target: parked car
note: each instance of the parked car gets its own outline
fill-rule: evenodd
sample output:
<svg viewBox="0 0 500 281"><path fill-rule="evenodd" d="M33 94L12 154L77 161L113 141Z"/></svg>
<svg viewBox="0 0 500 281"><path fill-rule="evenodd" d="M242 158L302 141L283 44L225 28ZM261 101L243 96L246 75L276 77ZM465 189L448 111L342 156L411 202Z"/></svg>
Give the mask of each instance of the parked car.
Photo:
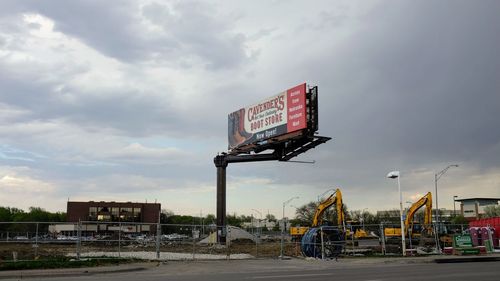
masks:
<svg viewBox="0 0 500 281"><path fill-rule="evenodd" d="M180 241L190 238L186 235L182 234L172 233L174 234L162 235L161 239L163 240L170 241Z"/></svg>
<svg viewBox="0 0 500 281"><path fill-rule="evenodd" d="M12 239L14 240L23 241L29 240L30 239L26 236L16 236Z"/></svg>

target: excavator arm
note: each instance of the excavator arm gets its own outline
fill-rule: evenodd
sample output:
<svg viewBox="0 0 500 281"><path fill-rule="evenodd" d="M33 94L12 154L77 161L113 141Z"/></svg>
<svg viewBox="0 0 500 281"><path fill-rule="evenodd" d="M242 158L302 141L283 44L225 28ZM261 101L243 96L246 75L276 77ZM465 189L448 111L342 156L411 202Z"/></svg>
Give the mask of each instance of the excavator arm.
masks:
<svg viewBox="0 0 500 281"><path fill-rule="evenodd" d="M431 225L432 221L432 196L430 192L429 192L412 205L406 213L406 218L404 222L405 230L405 234L408 236L413 228L414 221L414 217L416 213L421 207L426 206L425 210L424 227L429 235L432 231ZM401 237L401 228L384 228L384 235L387 237Z"/></svg>
<svg viewBox="0 0 500 281"><path fill-rule="evenodd" d="M405 227L407 231L411 228L413 227L413 222L415 213L422 207L425 205L426 206L425 210L424 225L427 230L432 222L432 196L430 192L428 192L428 193L412 205L409 209L406 216L405 223Z"/></svg>
<svg viewBox="0 0 500 281"><path fill-rule="evenodd" d="M323 224L323 216L326 210L332 206L332 205L336 204L337 218L337 222L338 226L342 226L344 229L344 214L343 209L342 194L340 190L336 188L336 191L326 199L321 202L316 209L313 218L311 227L317 227ZM299 239L311 228L307 227L294 226L296 227L290 227L290 234L292 235L292 239Z"/></svg>
<svg viewBox="0 0 500 281"><path fill-rule="evenodd" d="M323 220L323 215L326 210L333 205L336 204L337 216L337 225L342 226L344 222L344 214L343 209L342 194L340 189L336 189L336 191L326 199L319 204L314 215L312 223L312 227L315 227L321 225Z"/></svg>

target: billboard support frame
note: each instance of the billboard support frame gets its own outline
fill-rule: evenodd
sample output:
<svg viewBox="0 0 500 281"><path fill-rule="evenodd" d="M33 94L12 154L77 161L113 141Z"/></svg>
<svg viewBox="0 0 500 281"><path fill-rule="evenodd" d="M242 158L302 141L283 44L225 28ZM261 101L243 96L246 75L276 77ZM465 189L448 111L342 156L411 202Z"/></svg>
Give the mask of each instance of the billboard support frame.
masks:
<svg viewBox="0 0 500 281"><path fill-rule="evenodd" d="M217 223L217 229L222 231L218 236L218 241L222 244L226 244L226 234L224 230L226 226L226 170L229 163L259 162L264 161L276 161L285 162L304 153L309 150L332 139L329 137L316 135L318 128L318 89L315 85L306 93L308 101L307 108L307 128L299 131L269 139L261 143L253 143L243 147L239 147L226 152L221 153L214 157L214 163L217 169L217 213L216 217Z"/></svg>

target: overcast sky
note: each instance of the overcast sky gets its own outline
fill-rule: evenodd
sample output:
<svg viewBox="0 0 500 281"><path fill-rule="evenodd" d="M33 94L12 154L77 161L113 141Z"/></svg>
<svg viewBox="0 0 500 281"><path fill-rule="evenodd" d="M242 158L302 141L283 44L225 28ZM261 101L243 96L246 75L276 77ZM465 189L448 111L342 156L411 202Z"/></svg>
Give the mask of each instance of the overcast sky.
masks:
<svg viewBox="0 0 500 281"><path fill-rule="evenodd" d="M212 157L227 149L227 117L229 113L304 82L319 87L320 134L334 138L294 160L316 161L312 164L274 162L230 164L227 170L227 212L250 215L271 213L281 217L282 203L293 196L300 196L286 208L287 215L293 215L294 208L313 200L331 188L341 188L349 210L378 210L399 208L397 182L384 176L392 170L400 170L403 201L414 202L428 191L434 192L434 175L450 164L458 164L459 168L451 168L439 181L439 207L453 209L453 195L460 198L500 196L500 1L134 1L15 1L0 2L0 206L24 208L38 206L51 211L65 211L67 200L157 202L177 214L198 215L216 212L216 171Z"/></svg>

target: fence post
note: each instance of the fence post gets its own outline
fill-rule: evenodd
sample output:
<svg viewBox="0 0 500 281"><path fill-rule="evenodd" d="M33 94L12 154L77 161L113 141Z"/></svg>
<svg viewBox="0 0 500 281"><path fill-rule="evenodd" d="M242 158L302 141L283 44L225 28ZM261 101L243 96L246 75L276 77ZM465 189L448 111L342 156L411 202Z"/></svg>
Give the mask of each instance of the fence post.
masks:
<svg viewBox="0 0 500 281"><path fill-rule="evenodd" d="M223 227L225 227L226 235L226 239L227 255L227 260L230 260L230 255L231 239L231 233L229 226L228 227L227 225Z"/></svg>
<svg viewBox="0 0 500 281"><path fill-rule="evenodd" d="M488 233L488 239L490 242L491 248L493 251L494 253L494 243L492 229L490 225L490 224L487 225ZM488 253L490 253L488 249L487 248Z"/></svg>
<svg viewBox="0 0 500 281"><path fill-rule="evenodd" d="M35 242L34 249L35 247L35 259L38 259L38 237L39 223L37 221L36 225Z"/></svg>
<svg viewBox="0 0 500 281"><path fill-rule="evenodd" d="M121 220L119 223L119 229L118 236L119 234L118 241L118 249L119 257L121 257L121 228L122 230Z"/></svg>
<svg viewBox="0 0 500 281"><path fill-rule="evenodd" d="M385 234L383 224L383 222L381 222L380 225L380 230L381 236L380 234L381 239L382 251L382 255L385 255L386 253L385 238Z"/></svg>
<svg viewBox="0 0 500 281"><path fill-rule="evenodd" d="M192 239L192 258L194 262L195 259L195 246L196 228L194 224L193 225L191 229Z"/></svg>
<svg viewBox="0 0 500 281"><path fill-rule="evenodd" d="M255 241L256 253L256 257L258 257L258 244L260 239L259 228L257 228L257 235L254 237ZM259 222L260 224L260 221Z"/></svg>
<svg viewBox="0 0 500 281"><path fill-rule="evenodd" d="M283 225L281 231L281 235L280 252L280 259L284 259L284 236L285 226L285 222L283 218Z"/></svg>
<svg viewBox="0 0 500 281"><path fill-rule="evenodd" d="M405 229L407 228L404 229L408 231L409 238L408 236L410 251L410 255L414 256L413 255L413 251L412 238L413 232L412 225L408 225L409 229ZM420 236L420 239L422 239L422 236Z"/></svg>
<svg viewBox="0 0 500 281"><path fill-rule="evenodd" d="M161 232L160 217L159 217L157 225L157 229L156 234L157 234L156 239L156 254L158 261L160 258L160 246Z"/></svg>
<svg viewBox="0 0 500 281"><path fill-rule="evenodd" d="M355 249L354 248L355 244L354 246L354 234L352 224L350 226L351 239L352 245L352 256L354 256Z"/></svg>
<svg viewBox="0 0 500 281"><path fill-rule="evenodd" d="M323 261L324 259L324 242L323 227L320 228L321 242L321 255Z"/></svg>
<svg viewBox="0 0 500 281"><path fill-rule="evenodd" d="M77 260L80 260L81 254L81 225L81 221L80 219L77 225Z"/></svg>
<svg viewBox="0 0 500 281"><path fill-rule="evenodd" d="M434 232L434 237L436 246L436 250L437 254L441 254L441 250L439 242L439 234L438 232L439 226L435 224L433 224Z"/></svg>

